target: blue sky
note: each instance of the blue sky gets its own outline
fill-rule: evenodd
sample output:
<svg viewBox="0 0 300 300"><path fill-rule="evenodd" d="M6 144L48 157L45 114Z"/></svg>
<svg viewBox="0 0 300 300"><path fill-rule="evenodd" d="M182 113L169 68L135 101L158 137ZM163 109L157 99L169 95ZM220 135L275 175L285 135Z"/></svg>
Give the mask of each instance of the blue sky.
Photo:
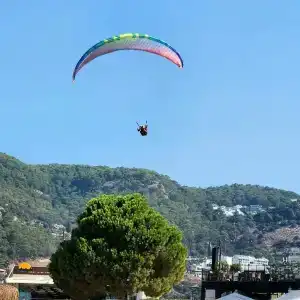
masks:
<svg viewBox="0 0 300 300"><path fill-rule="evenodd" d="M300 1L262 0L242 1L238 0L180 1L169 0L133 1L98 1L19 1L13 0L2 3L0 13L0 30L1 36L0 61L1 67L0 78L1 128L0 151L13 155L28 163L71 163L148 168L166 174L183 184L199 186L230 184L235 182L268 185L300 192L299 172L300 166L300 122L299 118L300 102ZM172 44L183 56L186 66L182 71L166 60L146 53L120 52L98 58L81 71L74 85L71 80L74 65L87 48L105 37L126 32L140 32L156 36ZM150 122L149 137L143 138L136 133L135 120Z"/></svg>

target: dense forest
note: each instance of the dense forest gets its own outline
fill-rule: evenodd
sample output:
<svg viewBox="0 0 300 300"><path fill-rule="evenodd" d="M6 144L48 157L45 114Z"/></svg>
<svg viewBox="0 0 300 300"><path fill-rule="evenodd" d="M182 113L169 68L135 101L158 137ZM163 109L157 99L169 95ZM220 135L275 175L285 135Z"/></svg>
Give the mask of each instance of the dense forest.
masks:
<svg viewBox="0 0 300 300"><path fill-rule="evenodd" d="M104 166L91 167L84 165L61 165L57 164L43 165L29 165L1 152L0 154L0 266L5 264L9 260L25 257L48 256L53 252L64 235L71 231L77 216L82 210L87 200L97 195L105 193L119 193L140 192L146 196L151 206L156 209L171 222L176 224L184 233L184 241L188 247L191 255L206 255L208 242L216 243L221 240L225 252L229 254L238 253L251 253L255 255L265 255L270 254L268 246L283 243L286 236L272 236L272 241L268 240L268 234L281 228L294 229L300 225L300 196L292 192L267 187L235 184L203 189L182 186L168 177L149 170L130 168L112 168Z"/></svg>

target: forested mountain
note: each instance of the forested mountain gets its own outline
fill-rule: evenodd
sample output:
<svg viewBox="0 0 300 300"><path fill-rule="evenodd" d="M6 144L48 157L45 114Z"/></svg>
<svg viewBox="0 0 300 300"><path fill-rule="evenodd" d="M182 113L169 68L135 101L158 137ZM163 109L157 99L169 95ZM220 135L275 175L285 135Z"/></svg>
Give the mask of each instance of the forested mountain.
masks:
<svg viewBox="0 0 300 300"><path fill-rule="evenodd" d="M71 230L77 216L83 208L87 200L101 193L119 193L140 192L148 198L150 205L180 227L184 233L185 242L193 255L200 254L205 256L208 242L216 243L220 238L228 255L237 252L261 254L275 244L282 242L286 235L276 234L283 228L291 233L289 242L297 242L297 229L300 224L300 196L295 193L267 187L234 184L230 186L212 187L205 189L182 186L168 177L149 170L130 168L111 168L104 166L93 167L82 165L29 165L1 152L0 157L0 266L7 259L22 257L47 256L53 251L62 237L60 225L64 225L67 231Z"/></svg>

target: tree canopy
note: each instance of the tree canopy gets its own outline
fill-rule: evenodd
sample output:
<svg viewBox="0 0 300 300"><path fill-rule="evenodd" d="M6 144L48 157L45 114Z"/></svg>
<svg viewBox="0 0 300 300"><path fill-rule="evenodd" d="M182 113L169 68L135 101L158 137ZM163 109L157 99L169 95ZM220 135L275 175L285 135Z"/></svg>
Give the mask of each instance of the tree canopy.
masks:
<svg viewBox="0 0 300 300"><path fill-rule="evenodd" d="M73 229L71 240L63 242L51 258L49 269L56 284L75 299L83 300L95 297L102 297L108 294L118 297L124 297L143 290L148 296L157 297L170 291L173 285L182 279L186 268L186 261L187 251L182 242L182 235L178 228L171 224L162 216L148 205L145 197L138 193L125 195L103 195L89 201L84 211L77 219L77 228Z"/></svg>

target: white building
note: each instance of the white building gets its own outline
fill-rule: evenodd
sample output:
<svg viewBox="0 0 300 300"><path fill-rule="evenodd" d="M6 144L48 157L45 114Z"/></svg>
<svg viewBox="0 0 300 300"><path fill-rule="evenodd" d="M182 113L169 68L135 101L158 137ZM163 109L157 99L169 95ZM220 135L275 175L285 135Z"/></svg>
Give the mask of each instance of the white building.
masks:
<svg viewBox="0 0 300 300"><path fill-rule="evenodd" d="M212 265L212 259L208 258L205 258L202 263L201 265L202 269L210 270Z"/></svg>
<svg viewBox="0 0 300 300"><path fill-rule="evenodd" d="M212 264L212 259L208 258L205 258L201 263L197 264L193 264L191 267L191 271L195 276L200 277L201 277L202 273L202 270L211 270ZM222 254L221 259L222 260L220 261L225 262L230 266L232 265L232 257L228 256L223 256Z"/></svg>
<svg viewBox="0 0 300 300"><path fill-rule="evenodd" d="M222 255L221 257L221 261L224 262L226 262L230 267L233 263L232 262L233 257L228 256L224 256Z"/></svg>
<svg viewBox="0 0 300 300"><path fill-rule="evenodd" d="M253 215L255 215L261 212L265 211L265 209L263 209L262 205L250 205L249 208L249 213Z"/></svg>
<svg viewBox="0 0 300 300"><path fill-rule="evenodd" d="M197 277L201 277L202 275L202 270L209 270L211 269L212 261L211 259L206 258L200 263L196 264L192 264L191 269L190 269L192 274Z"/></svg>
<svg viewBox="0 0 300 300"><path fill-rule="evenodd" d="M193 264L191 267L191 273L195 276L197 277L201 277L202 275L202 264Z"/></svg>
<svg viewBox="0 0 300 300"><path fill-rule="evenodd" d="M232 258L232 264L239 264L241 267L241 271L248 271L246 270L253 271L261 271L265 270L268 266L269 260L265 258L256 258L252 256L238 255L234 255Z"/></svg>
<svg viewBox="0 0 300 300"><path fill-rule="evenodd" d="M199 261L200 259L201 258L197 257L188 256L187 259L187 261L190 261L188 262L193 261Z"/></svg>
<svg viewBox="0 0 300 300"><path fill-rule="evenodd" d="M211 269L212 263L212 259L206 258L205 258L202 263L202 265L201 263L202 269ZM230 267L232 264L232 257L228 256L221 255L221 262L226 262Z"/></svg>
<svg viewBox="0 0 300 300"><path fill-rule="evenodd" d="M300 248L296 247L293 247L289 248L283 258L284 263L285 262L292 263L299 263L300 261Z"/></svg>

